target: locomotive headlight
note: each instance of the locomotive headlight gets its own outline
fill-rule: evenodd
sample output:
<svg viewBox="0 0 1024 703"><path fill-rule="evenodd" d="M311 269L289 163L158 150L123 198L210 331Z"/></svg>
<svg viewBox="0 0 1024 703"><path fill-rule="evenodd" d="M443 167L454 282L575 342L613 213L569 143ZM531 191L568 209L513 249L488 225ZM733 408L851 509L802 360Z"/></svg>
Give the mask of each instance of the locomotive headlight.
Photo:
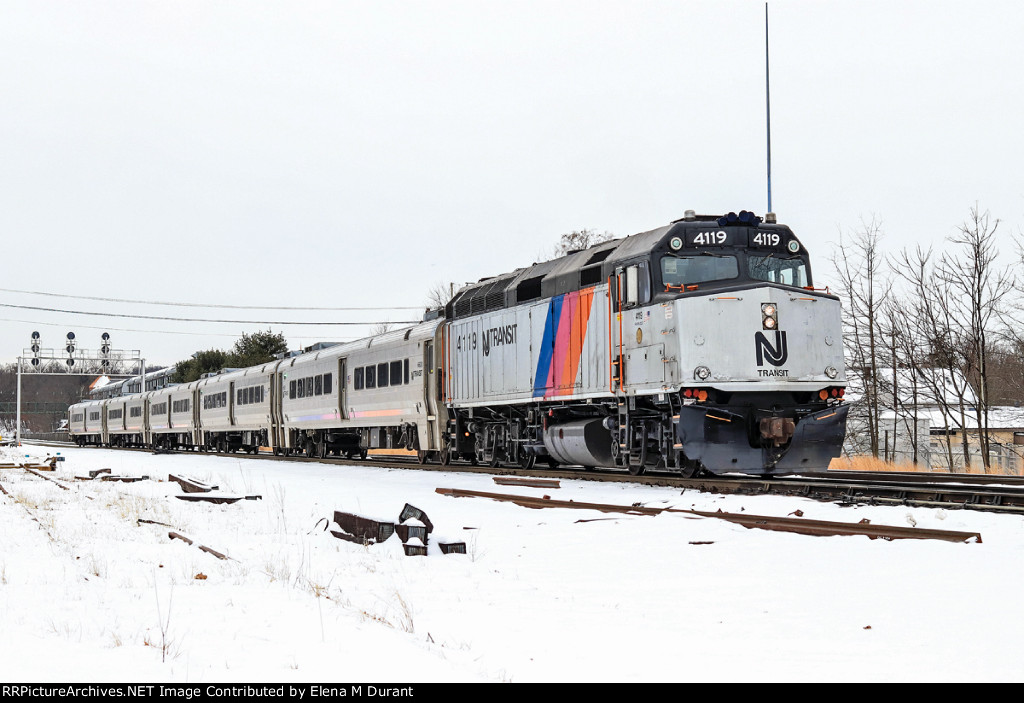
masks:
<svg viewBox="0 0 1024 703"><path fill-rule="evenodd" d="M764 330L774 330L778 328L777 311L777 305L773 303L764 303L761 305L762 317L762 325Z"/></svg>
<svg viewBox="0 0 1024 703"><path fill-rule="evenodd" d="M798 241L794 240L790 240L787 245L787 249L792 253L796 253L800 250L800 245Z"/></svg>
<svg viewBox="0 0 1024 703"><path fill-rule="evenodd" d="M677 251L683 247L683 242L682 238L678 237L673 237L669 242L669 246L672 250Z"/></svg>
<svg viewBox="0 0 1024 703"><path fill-rule="evenodd" d="M825 374L831 379L835 379L838 374L838 370L833 366L828 366L825 370Z"/></svg>
<svg viewBox="0 0 1024 703"><path fill-rule="evenodd" d="M694 371L694 377L699 380L703 381L708 379L710 377L711 373L710 369L705 366L697 366Z"/></svg>

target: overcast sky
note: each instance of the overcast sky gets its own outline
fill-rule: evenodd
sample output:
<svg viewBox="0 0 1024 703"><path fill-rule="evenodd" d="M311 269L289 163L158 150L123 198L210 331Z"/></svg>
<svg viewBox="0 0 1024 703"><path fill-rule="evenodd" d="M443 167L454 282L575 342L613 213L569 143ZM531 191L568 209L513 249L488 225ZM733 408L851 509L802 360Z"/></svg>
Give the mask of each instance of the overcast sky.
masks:
<svg viewBox="0 0 1024 703"><path fill-rule="evenodd" d="M68 330L92 348L106 329L117 348L138 349L153 363L171 364L198 349L229 347L241 331L283 330L292 346L364 335L366 327L282 326L284 321L414 320L415 310L305 312L132 305L83 299L89 297L210 304L336 307L422 306L436 282L464 282L526 266L549 251L561 233L586 227L623 236L667 224L691 208L703 213L766 209L763 2L525 2L449 1L274 2L0 1L0 225L6 246L0 297L0 360L13 361L38 329L46 346L60 347ZM1011 2L810 2L771 0L772 207L810 249L819 283L827 283L833 242L874 215L881 219L890 249L943 240L977 203L1003 221L1007 253L1024 223L1024 4ZM210 323L86 316L16 308L11 305L162 317L258 320L265 324ZM8 291L49 292L81 298L44 297Z"/></svg>

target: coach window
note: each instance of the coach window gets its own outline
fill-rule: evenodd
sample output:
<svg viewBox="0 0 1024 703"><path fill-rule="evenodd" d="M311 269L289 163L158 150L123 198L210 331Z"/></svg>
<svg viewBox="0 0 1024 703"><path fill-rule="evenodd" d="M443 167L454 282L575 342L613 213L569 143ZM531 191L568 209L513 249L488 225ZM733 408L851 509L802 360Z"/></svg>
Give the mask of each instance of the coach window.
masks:
<svg viewBox="0 0 1024 703"><path fill-rule="evenodd" d="M368 389L376 388L376 367L372 365L365 367L365 387Z"/></svg>
<svg viewBox="0 0 1024 703"><path fill-rule="evenodd" d="M410 380L409 377L409 360L405 359L403 362L403 383L408 384Z"/></svg>
<svg viewBox="0 0 1024 703"><path fill-rule="evenodd" d="M328 373L323 375L323 393L326 395L330 395L332 392L332 373Z"/></svg>
<svg viewBox="0 0 1024 703"><path fill-rule="evenodd" d="M296 383L293 379L289 384L289 398L297 398L296 391Z"/></svg>
<svg viewBox="0 0 1024 703"><path fill-rule="evenodd" d="M402 385L402 361L395 361L390 363L390 370L389 370L391 385Z"/></svg>
<svg viewBox="0 0 1024 703"><path fill-rule="evenodd" d="M306 394L307 397L311 397L314 395L313 390L313 376L305 378Z"/></svg>
<svg viewBox="0 0 1024 703"><path fill-rule="evenodd" d="M389 386L388 369L388 363L381 363L377 365L377 375L378 387L382 388Z"/></svg>
<svg viewBox="0 0 1024 703"><path fill-rule="evenodd" d="M361 367L354 369L353 376L353 386L354 390L359 390L363 389L364 385L364 369Z"/></svg>
<svg viewBox="0 0 1024 703"><path fill-rule="evenodd" d="M322 375L317 375L314 379L314 395L319 396L323 394L323 379Z"/></svg>

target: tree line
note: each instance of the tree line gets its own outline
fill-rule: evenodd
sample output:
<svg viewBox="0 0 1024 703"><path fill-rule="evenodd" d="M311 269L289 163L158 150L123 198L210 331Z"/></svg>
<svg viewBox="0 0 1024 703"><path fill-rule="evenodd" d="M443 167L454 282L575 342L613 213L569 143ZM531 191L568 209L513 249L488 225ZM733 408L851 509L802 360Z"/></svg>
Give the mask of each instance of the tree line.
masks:
<svg viewBox="0 0 1024 703"><path fill-rule="evenodd" d="M853 406L847 444L849 453L891 457L886 439L891 426L893 443L900 430L910 439L911 462L920 462L919 449L931 438L918 436L925 411L931 411L943 426L936 431L945 464L953 470L970 468L978 456L987 473L992 467L994 446L989 432L994 407L1019 405L1024 396L1024 338L1020 333L1024 281L1013 273L1024 258L1019 241L1011 254L999 250L999 221L976 205L938 249L921 245L892 252L883 251L885 239L881 221L875 217L840 238L831 259L838 283L836 292L843 302L844 345ZM977 428L973 453L968 428Z"/></svg>

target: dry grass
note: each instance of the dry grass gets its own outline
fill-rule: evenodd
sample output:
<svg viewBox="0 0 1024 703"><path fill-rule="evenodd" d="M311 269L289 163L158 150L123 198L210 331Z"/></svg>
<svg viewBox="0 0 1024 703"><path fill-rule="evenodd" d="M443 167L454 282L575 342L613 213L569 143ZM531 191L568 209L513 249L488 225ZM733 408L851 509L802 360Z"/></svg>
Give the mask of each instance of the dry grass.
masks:
<svg viewBox="0 0 1024 703"><path fill-rule="evenodd" d="M920 465L916 465L908 461L896 463L888 462L882 459L870 456L834 457L829 466L829 470L846 471L908 472L937 473L949 473L942 470L931 470ZM984 467L979 463L966 471L957 471L956 473L985 474Z"/></svg>

